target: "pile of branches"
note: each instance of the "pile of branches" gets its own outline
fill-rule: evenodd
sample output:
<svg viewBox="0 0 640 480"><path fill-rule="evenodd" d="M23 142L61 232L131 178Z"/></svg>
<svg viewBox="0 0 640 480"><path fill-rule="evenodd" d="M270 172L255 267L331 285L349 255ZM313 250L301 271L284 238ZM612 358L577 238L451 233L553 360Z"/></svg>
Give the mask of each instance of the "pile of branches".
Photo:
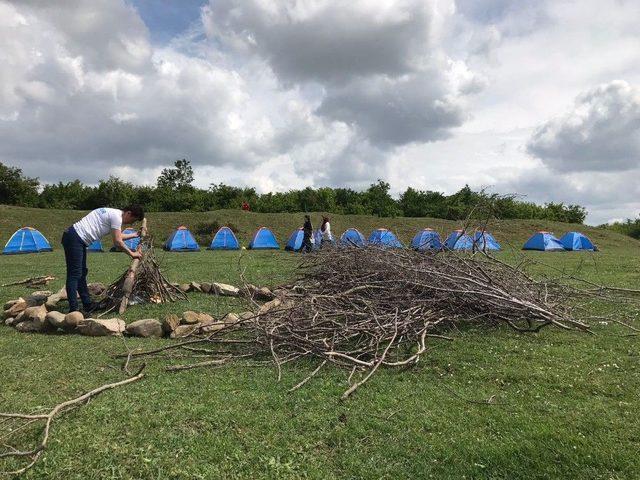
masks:
<svg viewBox="0 0 640 480"><path fill-rule="evenodd" d="M604 298L603 290L578 288L558 279L542 281L534 279L524 271L484 254L427 253L408 250L369 247L330 249L304 257L297 281L279 290L279 297L263 305L256 304L256 313L251 317L226 326L206 336L147 352L134 352L133 357L150 355L209 358L195 363L169 366L169 371L222 364L240 358L258 361L266 355L270 356L280 374L282 365L303 358L319 358L318 367L293 389L299 388L328 364L348 369L350 386L342 396L347 397L374 374L380 366L402 368L416 364L427 351L431 339L450 339L446 333L463 324L497 325L504 324L520 332L536 332L547 326L590 332L584 303Z"/></svg>
<svg viewBox="0 0 640 480"><path fill-rule="evenodd" d="M152 236L147 236L141 241L139 250L143 252L143 257L138 263L135 271L135 275L131 276L131 268L126 271L106 289L103 299L100 303L99 308L109 311L120 306L124 297L131 303L157 303L173 302L179 300L186 300L186 295L178 288L167 280L161 271L159 262L154 251ZM131 293L126 291L127 278L133 278Z"/></svg>

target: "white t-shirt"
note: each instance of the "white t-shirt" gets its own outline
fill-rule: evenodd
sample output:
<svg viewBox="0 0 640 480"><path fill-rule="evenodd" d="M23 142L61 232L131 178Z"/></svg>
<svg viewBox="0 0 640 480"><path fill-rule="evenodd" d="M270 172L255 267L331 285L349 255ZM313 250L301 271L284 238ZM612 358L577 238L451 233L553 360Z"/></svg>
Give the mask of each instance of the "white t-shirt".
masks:
<svg viewBox="0 0 640 480"><path fill-rule="evenodd" d="M100 208L94 210L73 225L76 232L82 240L87 246L107 235L113 230L121 230L122 224L122 210L111 208Z"/></svg>
<svg viewBox="0 0 640 480"><path fill-rule="evenodd" d="M328 221L324 226L324 229L321 229L321 231L323 238L329 241L333 241L333 237L331 233L330 224Z"/></svg>

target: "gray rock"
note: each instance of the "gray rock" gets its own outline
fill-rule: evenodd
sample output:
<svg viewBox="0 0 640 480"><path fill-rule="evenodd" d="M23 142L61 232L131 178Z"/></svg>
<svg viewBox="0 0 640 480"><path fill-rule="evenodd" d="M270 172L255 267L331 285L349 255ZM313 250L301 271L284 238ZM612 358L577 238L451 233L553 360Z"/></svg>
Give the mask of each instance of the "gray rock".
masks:
<svg viewBox="0 0 640 480"><path fill-rule="evenodd" d="M60 312L56 311L49 311L46 316L46 320L52 327L57 328L64 328L64 322L66 315Z"/></svg>
<svg viewBox="0 0 640 480"><path fill-rule="evenodd" d="M130 335L147 338L148 337L161 337L163 333L163 328L161 323L156 319L141 319L131 323L126 326L126 332Z"/></svg>
<svg viewBox="0 0 640 480"><path fill-rule="evenodd" d="M201 284L197 282L193 282L193 280L190 284L190 287L191 291L195 291L202 292Z"/></svg>
<svg viewBox="0 0 640 480"><path fill-rule="evenodd" d="M8 326L12 326L14 325L16 321L15 318L11 317L9 318L7 318L4 323Z"/></svg>
<svg viewBox="0 0 640 480"><path fill-rule="evenodd" d="M122 334L126 330L126 325L124 321L116 318L106 319L96 319L88 318L79 323L77 327L80 334L88 336L117 336Z"/></svg>
<svg viewBox="0 0 640 480"><path fill-rule="evenodd" d="M184 293L186 293L190 291L191 289L191 285L189 284L181 284L177 287Z"/></svg>
<svg viewBox="0 0 640 480"><path fill-rule="evenodd" d="M19 299L10 300L5 303L3 307L3 310L7 310L12 306L20 301L21 301L20 297Z"/></svg>
<svg viewBox="0 0 640 480"><path fill-rule="evenodd" d="M38 306L44 304L47 300L49 296L53 295L53 292L49 291L41 290L43 291L36 291L30 294L27 299L27 303L31 305Z"/></svg>
<svg viewBox="0 0 640 480"><path fill-rule="evenodd" d="M232 325L240 321L240 320L239 316L234 313L228 313L222 318L222 322L226 325Z"/></svg>
<svg viewBox="0 0 640 480"><path fill-rule="evenodd" d="M182 316L181 324L194 324L201 323L205 324L210 323L214 320L213 317L205 313L190 311L185 311Z"/></svg>
<svg viewBox="0 0 640 480"><path fill-rule="evenodd" d="M212 284L212 291L215 295L236 297L240 295L240 291L237 287L230 285L216 282Z"/></svg>
<svg viewBox="0 0 640 480"><path fill-rule="evenodd" d="M66 315L63 324L63 328L70 330L77 328L80 323L84 321L84 317L82 313L78 311L74 311L76 312L71 312Z"/></svg>
<svg viewBox="0 0 640 480"><path fill-rule="evenodd" d="M189 325L180 325L170 334L170 338L184 338L198 331L201 325L198 324L193 324Z"/></svg>
<svg viewBox="0 0 640 480"><path fill-rule="evenodd" d="M246 311L241 313L240 312L239 317L240 319L244 320L255 317L256 315L254 312L250 311Z"/></svg>
<svg viewBox="0 0 640 480"><path fill-rule="evenodd" d="M163 330L165 334L170 335L180 324L181 319L178 315L172 314L167 314L163 320L162 325Z"/></svg>
<svg viewBox="0 0 640 480"><path fill-rule="evenodd" d="M17 301L6 310L4 312L4 318L14 317L15 318L18 314L22 312L29 306L26 300L20 297Z"/></svg>
<svg viewBox="0 0 640 480"><path fill-rule="evenodd" d="M19 322L16 326L16 330L23 332L43 332L51 329L51 325L46 320L47 311L44 305L26 308L23 312Z"/></svg>
<svg viewBox="0 0 640 480"><path fill-rule="evenodd" d="M203 282L205 283L201 283L200 285L202 292L206 293L210 293L212 289L212 284L207 282Z"/></svg>

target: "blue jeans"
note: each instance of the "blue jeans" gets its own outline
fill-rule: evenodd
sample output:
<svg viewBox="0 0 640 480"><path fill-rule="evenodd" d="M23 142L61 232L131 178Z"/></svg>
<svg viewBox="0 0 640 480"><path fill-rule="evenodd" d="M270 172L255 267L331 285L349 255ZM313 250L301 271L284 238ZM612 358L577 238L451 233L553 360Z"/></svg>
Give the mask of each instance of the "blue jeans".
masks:
<svg viewBox="0 0 640 480"><path fill-rule="evenodd" d="M69 305L69 311L78 311L78 305L77 297L79 292L83 304L86 308L91 305L91 299L87 285L87 277L88 271L86 262L87 252L87 247L76 232L73 225L63 232L62 243L64 249L67 273L66 280L66 289Z"/></svg>

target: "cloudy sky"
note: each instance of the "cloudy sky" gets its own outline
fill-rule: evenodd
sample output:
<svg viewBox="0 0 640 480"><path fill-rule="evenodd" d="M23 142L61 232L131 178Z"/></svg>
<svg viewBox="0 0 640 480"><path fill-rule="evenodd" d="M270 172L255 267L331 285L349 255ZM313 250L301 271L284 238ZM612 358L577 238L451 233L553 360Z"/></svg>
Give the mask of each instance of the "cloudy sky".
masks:
<svg viewBox="0 0 640 480"><path fill-rule="evenodd" d="M112 174L136 183L153 183L160 170L182 157L192 161L199 187L218 182L254 186L260 191L331 185L361 188L380 177L390 182L395 194L408 187L454 192L466 183L504 193L517 193L537 202L560 201L588 206L590 224L639 215L640 209L640 1L625 0L340 0L0 0L0 162L16 166L48 183L78 178L91 184Z"/></svg>

